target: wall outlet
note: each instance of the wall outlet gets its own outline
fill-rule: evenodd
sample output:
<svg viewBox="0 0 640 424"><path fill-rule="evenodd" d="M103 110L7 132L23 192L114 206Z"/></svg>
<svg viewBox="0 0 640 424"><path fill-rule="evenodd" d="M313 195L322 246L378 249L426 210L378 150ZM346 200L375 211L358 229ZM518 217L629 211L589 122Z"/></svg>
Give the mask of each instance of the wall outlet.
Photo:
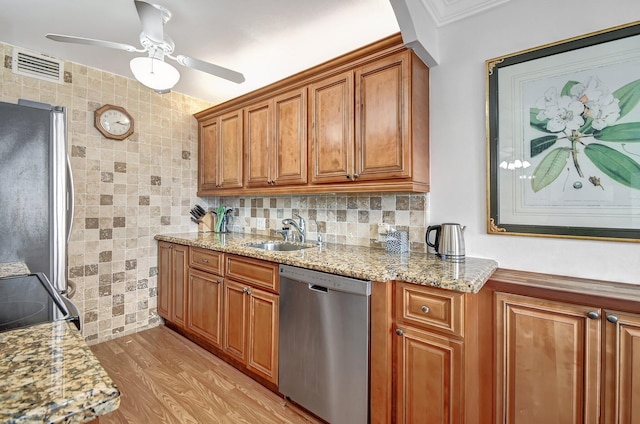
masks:
<svg viewBox="0 0 640 424"><path fill-rule="evenodd" d="M390 228L390 225L385 223L379 223L378 226L378 234L381 235L385 235L389 232Z"/></svg>
<svg viewBox="0 0 640 424"><path fill-rule="evenodd" d="M257 230L265 230L266 228L266 218L257 218Z"/></svg>

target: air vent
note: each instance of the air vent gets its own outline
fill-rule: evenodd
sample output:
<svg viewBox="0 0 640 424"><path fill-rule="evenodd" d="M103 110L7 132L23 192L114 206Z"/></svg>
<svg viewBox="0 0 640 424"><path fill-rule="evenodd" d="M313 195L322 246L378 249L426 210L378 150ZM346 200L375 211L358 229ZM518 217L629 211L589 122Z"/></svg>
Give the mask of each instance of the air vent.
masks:
<svg viewBox="0 0 640 424"><path fill-rule="evenodd" d="M58 83L64 83L64 72L63 61L36 53L20 49L13 47L12 68L13 73L21 75Z"/></svg>

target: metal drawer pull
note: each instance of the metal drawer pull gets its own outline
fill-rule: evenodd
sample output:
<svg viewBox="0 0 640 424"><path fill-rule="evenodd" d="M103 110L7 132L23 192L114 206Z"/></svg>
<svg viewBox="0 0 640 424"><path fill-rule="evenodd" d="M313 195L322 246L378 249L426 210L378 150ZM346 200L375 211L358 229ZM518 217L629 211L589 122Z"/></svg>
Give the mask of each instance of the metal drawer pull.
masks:
<svg viewBox="0 0 640 424"><path fill-rule="evenodd" d="M396 334L399 336L403 336L403 334L404 334L402 329L398 328L397 330L396 328Z"/></svg>
<svg viewBox="0 0 640 424"><path fill-rule="evenodd" d="M430 308L428 306L424 305L421 308L422 312L425 313L425 314L430 312Z"/></svg>
<svg viewBox="0 0 640 424"><path fill-rule="evenodd" d="M620 320L619 319L617 316L613 315L608 315L606 319L610 322L612 323L616 323Z"/></svg>
<svg viewBox="0 0 640 424"><path fill-rule="evenodd" d="M209 263L209 260L207 259L202 258L201 261L201 262L205 263Z"/></svg>
<svg viewBox="0 0 640 424"><path fill-rule="evenodd" d="M598 313L594 311L591 311L587 313L587 317L594 320L599 318L599 314Z"/></svg>

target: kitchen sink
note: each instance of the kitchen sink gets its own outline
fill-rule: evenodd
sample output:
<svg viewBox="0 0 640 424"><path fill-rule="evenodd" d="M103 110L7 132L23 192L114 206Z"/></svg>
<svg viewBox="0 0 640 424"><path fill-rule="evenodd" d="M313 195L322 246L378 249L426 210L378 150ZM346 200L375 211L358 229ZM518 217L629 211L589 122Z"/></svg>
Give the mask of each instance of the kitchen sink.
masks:
<svg viewBox="0 0 640 424"><path fill-rule="evenodd" d="M274 251L294 251L316 247L318 246L314 244L303 244L287 242L263 242L259 243L249 243L244 246L265 250Z"/></svg>

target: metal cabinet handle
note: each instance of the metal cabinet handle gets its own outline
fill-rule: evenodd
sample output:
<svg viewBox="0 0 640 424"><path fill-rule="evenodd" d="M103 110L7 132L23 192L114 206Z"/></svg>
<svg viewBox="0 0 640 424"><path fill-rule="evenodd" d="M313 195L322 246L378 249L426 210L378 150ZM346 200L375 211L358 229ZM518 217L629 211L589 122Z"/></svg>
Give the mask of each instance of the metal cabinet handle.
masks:
<svg viewBox="0 0 640 424"><path fill-rule="evenodd" d="M216 280L217 285L218 284L220 284L224 281L221 279L220 279Z"/></svg>
<svg viewBox="0 0 640 424"><path fill-rule="evenodd" d="M426 314L430 312L430 308L428 306L424 305L422 306L421 307L421 311Z"/></svg>
<svg viewBox="0 0 640 424"><path fill-rule="evenodd" d="M173 245L169 245L168 247L169 249L173 249Z"/></svg>
<svg viewBox="0 0 640 424"><path fill-rule="evenodd" d="M209 263L209 260L207 259L202 258L201 261L201 262L205 263Z"/></svg>
<svg viewBox="0 0 640 424"><path fill-rule="evenodd" d="M253 292L249 289L247 289L246 293L247 295L251 295L252 293Z"/></svg>
<svg viewBox="0 0 640 424"><path fill-rule="evenodd" d="M594 311L591 311L587 313L587 317L594 320L599 318L599 314L598 313Z"/></svg>
<svg viewBox="0 0 640 424"><path fill-rule="evenodd" d="M619 319L617 316L613 315L608 315L606 319L610 322L612 323L616 323L620 320Z"/></svg>
<svg viewBox="0 0 640 424"><path fill-rule="evenodd" d="M396 334L399 336L403 336L403 334L404 334L402 329L398 328L397 330L396 328Z"/></svg>
<svg viewBox="0 0 640 424"><path fill-rule="evenodd" d="M242 291L245 295L246 294L248 289L245 287L242 289Z"/></svg>
<svg viewBox="0 0 640 424"><path fill-rule="evenodd" d="M356 179L360 178L359 177L359 175L360 174L357 173L353 174L353 178Z"/></svg>

